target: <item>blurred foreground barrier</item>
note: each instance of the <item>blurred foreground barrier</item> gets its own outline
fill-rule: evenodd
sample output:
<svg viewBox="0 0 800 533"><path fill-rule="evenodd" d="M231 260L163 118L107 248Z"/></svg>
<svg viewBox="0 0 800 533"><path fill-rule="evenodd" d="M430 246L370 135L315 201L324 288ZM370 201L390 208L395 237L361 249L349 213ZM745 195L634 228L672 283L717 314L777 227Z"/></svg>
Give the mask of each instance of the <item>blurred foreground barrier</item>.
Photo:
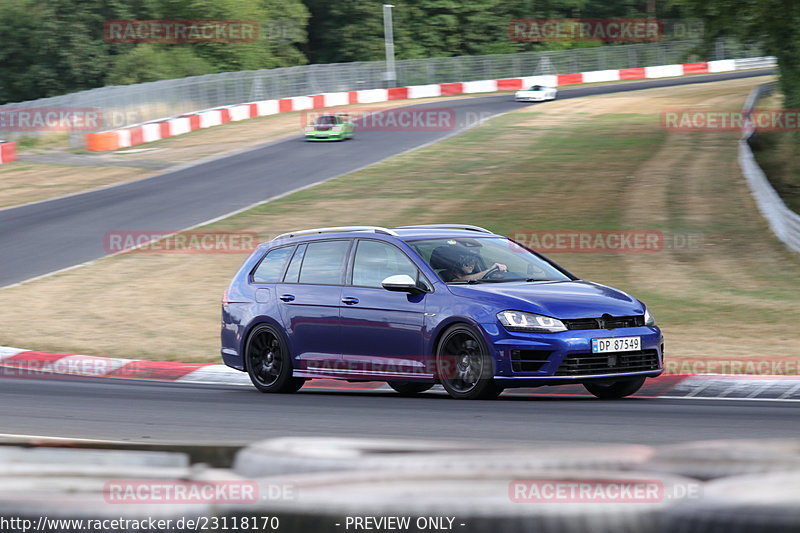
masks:
<svg viewBox="0 0 800 533"><path fill-rule="evenodd" d="M754 197L759 210L767 221L772 231L790 250L800 253L800 215L791 210L772 186L762 169L758 164L750 146L749 141L757 132L752 122L747 119L743 128L743 137L739 142L739 164ZM758 87L751 92L743 109L743 116L749 116L760 97L770 93L773 84L766 84Z"/></svg>
<svg viewBox="0 0 800 533"><path fill-rule="evenodd" d="M402 471L435 469L439 471L476 471L521 468L588 468L602 470L621 470L634 468L652 455L653 449L647 446L629 445L603 445L591 447L558 448L532 445L527 447L508 445L422 440L363 439L298 437L267 440L246 447L237 454L233 469L242 476L254 477L310 472L337 471Z"/></svg>
<svg viewBox="0 0 800 533"><path fill-rule="evenodd" d="M764 475L738 476L713 481L705 484L703 488L703 498L695 500L685 500L665 513L663 528L664 532L697 533L796 533L800 530L800 472L789 472Z"/></svg>
<svg viewBox="0 0 800 533"><path fill-rule="evenodd" d="M258 485L227 470L208 468L202 465L188 467L186 455L174 453L106 450L34 449L0 447L0 531L7 533L42 531L53 533L69 533L81 531L125 532L144 531L183 532L196 530L213 518L215 505L252 504L258 501Z"/></svg>
<svg viewBox="0 0 800 533"><path fill-rule="evenodd" d="M787 471L796 470L800 476L800 439L773 439L757 440L717 440L690 442L658 447L653 456L639 466L640 470L654 471L691 477L703 480L707 480L736 475Z"/></svg>
<svg viewBox="0 0 800 533"><path fill-rule="evenodd" d="M461 471L393 472L329 472L258 479L261 484L276 486L290 484L294 487L293 498L272 499L255 506L241 507L230 506L218 512L229 518L266 515L278 518L281 531L323 533L362 530L417 532L445 530L471 533L661 533L660 522L665 510L685 498L698 497L702 490L701 482L671 475L589 470L539 470L520 467L506 470L467 465Z"/></svg>

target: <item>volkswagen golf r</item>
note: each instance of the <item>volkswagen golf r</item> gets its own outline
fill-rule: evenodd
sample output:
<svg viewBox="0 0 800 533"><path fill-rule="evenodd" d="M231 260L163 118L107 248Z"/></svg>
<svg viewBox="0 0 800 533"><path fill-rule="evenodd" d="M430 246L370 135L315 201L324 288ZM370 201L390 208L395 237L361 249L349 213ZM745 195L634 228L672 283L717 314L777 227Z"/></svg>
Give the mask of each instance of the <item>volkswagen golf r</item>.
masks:
<svg viewBox="0 0 800 533"><path fill-rule="evenodd" d="M354 381L385 381L401 395L422 393L439 382L454 399L494 398L506 388L579 383L598 398L619 398L635 393L647 379L663 373L663 336L643 302L621 291L578 278L549 259L509 239L476 226L446 224L387 228L364 226L313 229L284 234L259 246L240 268L226 292L222 304L221 352L224 364L248 373L255 387L262 392L295 392L309 379L320 378Z"/></svg>

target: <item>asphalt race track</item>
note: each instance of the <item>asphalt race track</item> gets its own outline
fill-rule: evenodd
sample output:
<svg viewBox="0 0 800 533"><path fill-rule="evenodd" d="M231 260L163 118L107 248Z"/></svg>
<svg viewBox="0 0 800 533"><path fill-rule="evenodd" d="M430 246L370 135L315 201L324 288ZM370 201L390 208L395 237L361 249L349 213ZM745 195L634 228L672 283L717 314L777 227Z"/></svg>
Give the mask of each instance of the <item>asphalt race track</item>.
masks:
<svg viewBox="0 0 800 533"><path fill-rule="evenodd" d="M522 395L507 391L496 401L459 401L431 392L416 398L402 398L391 392L332 390L305 388L291 395L265 395L250 387L146 382L117 379L66 378L41 379L1 379L0 386L3 408L0 412L0 433L12 434L158 443L197 443L242 444L266 438L286 436L369 436L471 440L526 443L564 443L587 445L602 443L659 444L702 439L800 437L800 426L790 421L797 417L796 401L710 400L653 398L631 398L614 401L601 401L589 396L561 396L562 388L546 388L552 395Z"/></svg>
<svg viewBox="0 0 800 533"><path fill-rule="evenodd" d="M512 101L510 94L446 100L420 106L453 109L456 114L457 128L449 131L357 132L354 140L341 143L305 143L300 136L131 183L0 211L0 287L49 273L104 256L104 235L110 231L177 231L219 217L261 201L367 166L399 153L433 142L475 123L476 118L507 112L527 105ZM773 70L757 70L559 90L560 99L661 87L699 83L770 74Z"/></svg>

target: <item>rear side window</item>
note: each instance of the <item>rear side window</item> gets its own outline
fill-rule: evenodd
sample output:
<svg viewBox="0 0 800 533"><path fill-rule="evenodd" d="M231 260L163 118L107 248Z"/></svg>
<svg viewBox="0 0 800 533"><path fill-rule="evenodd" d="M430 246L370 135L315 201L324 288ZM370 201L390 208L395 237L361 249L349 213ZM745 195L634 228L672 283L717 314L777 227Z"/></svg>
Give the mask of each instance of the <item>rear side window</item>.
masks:
<svg viewBox="0 0 800 533"><path fill-rule="evenodd" d="M284 280L285 283L297 283L306 247L306 244L300 244L297 248L290 262L285 275Z"/></svg>
<svg viewBox="0 0 800 533"><path fill-rule="evenodd" d="M325 241L308 243L302 262L299 278L299 283L316 284L327 284L332 285L341 284L350 242L346 240L339 240L335 241Z"/></svg>
<svg viewBox="0 0 800 533"><path fill-rule="evenodd" d="M260 283L276 283L281 279L286 263L291 256L295 246L289 246L287 247L277 248L269 251L259 264L252 276L253 282Z"/></svg>

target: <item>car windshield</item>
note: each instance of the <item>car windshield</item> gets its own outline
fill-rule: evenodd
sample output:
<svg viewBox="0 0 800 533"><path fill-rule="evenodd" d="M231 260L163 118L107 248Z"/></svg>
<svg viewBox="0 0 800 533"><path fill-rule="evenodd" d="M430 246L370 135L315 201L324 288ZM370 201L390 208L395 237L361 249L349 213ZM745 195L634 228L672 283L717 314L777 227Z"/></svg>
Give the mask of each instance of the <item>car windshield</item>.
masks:
<svg viewBox="0 0 800 533"><path fill-rule="evenodd" d="M536 85L534 86L533 86L528 90L534 91L538 91L544 89L540 86Z"/></svg>
<svg viewBox="0 0 800 533"><path fill-rule="evenodd" d="M337 124L337 117L329 115L326 115L321 117L317 120L317 124L326 125Z"/></svg>
<svg viewBox="0 0 800 533"><path fill-rule="evenodd" d="M443 281L450 283L500 282L538 281L566 281L572 279L552 264L521 246L507 239L499 237L461 238L427 239L409 242L410 246L425 260ZM480 276L481 271L486 273Z"/></svg>

